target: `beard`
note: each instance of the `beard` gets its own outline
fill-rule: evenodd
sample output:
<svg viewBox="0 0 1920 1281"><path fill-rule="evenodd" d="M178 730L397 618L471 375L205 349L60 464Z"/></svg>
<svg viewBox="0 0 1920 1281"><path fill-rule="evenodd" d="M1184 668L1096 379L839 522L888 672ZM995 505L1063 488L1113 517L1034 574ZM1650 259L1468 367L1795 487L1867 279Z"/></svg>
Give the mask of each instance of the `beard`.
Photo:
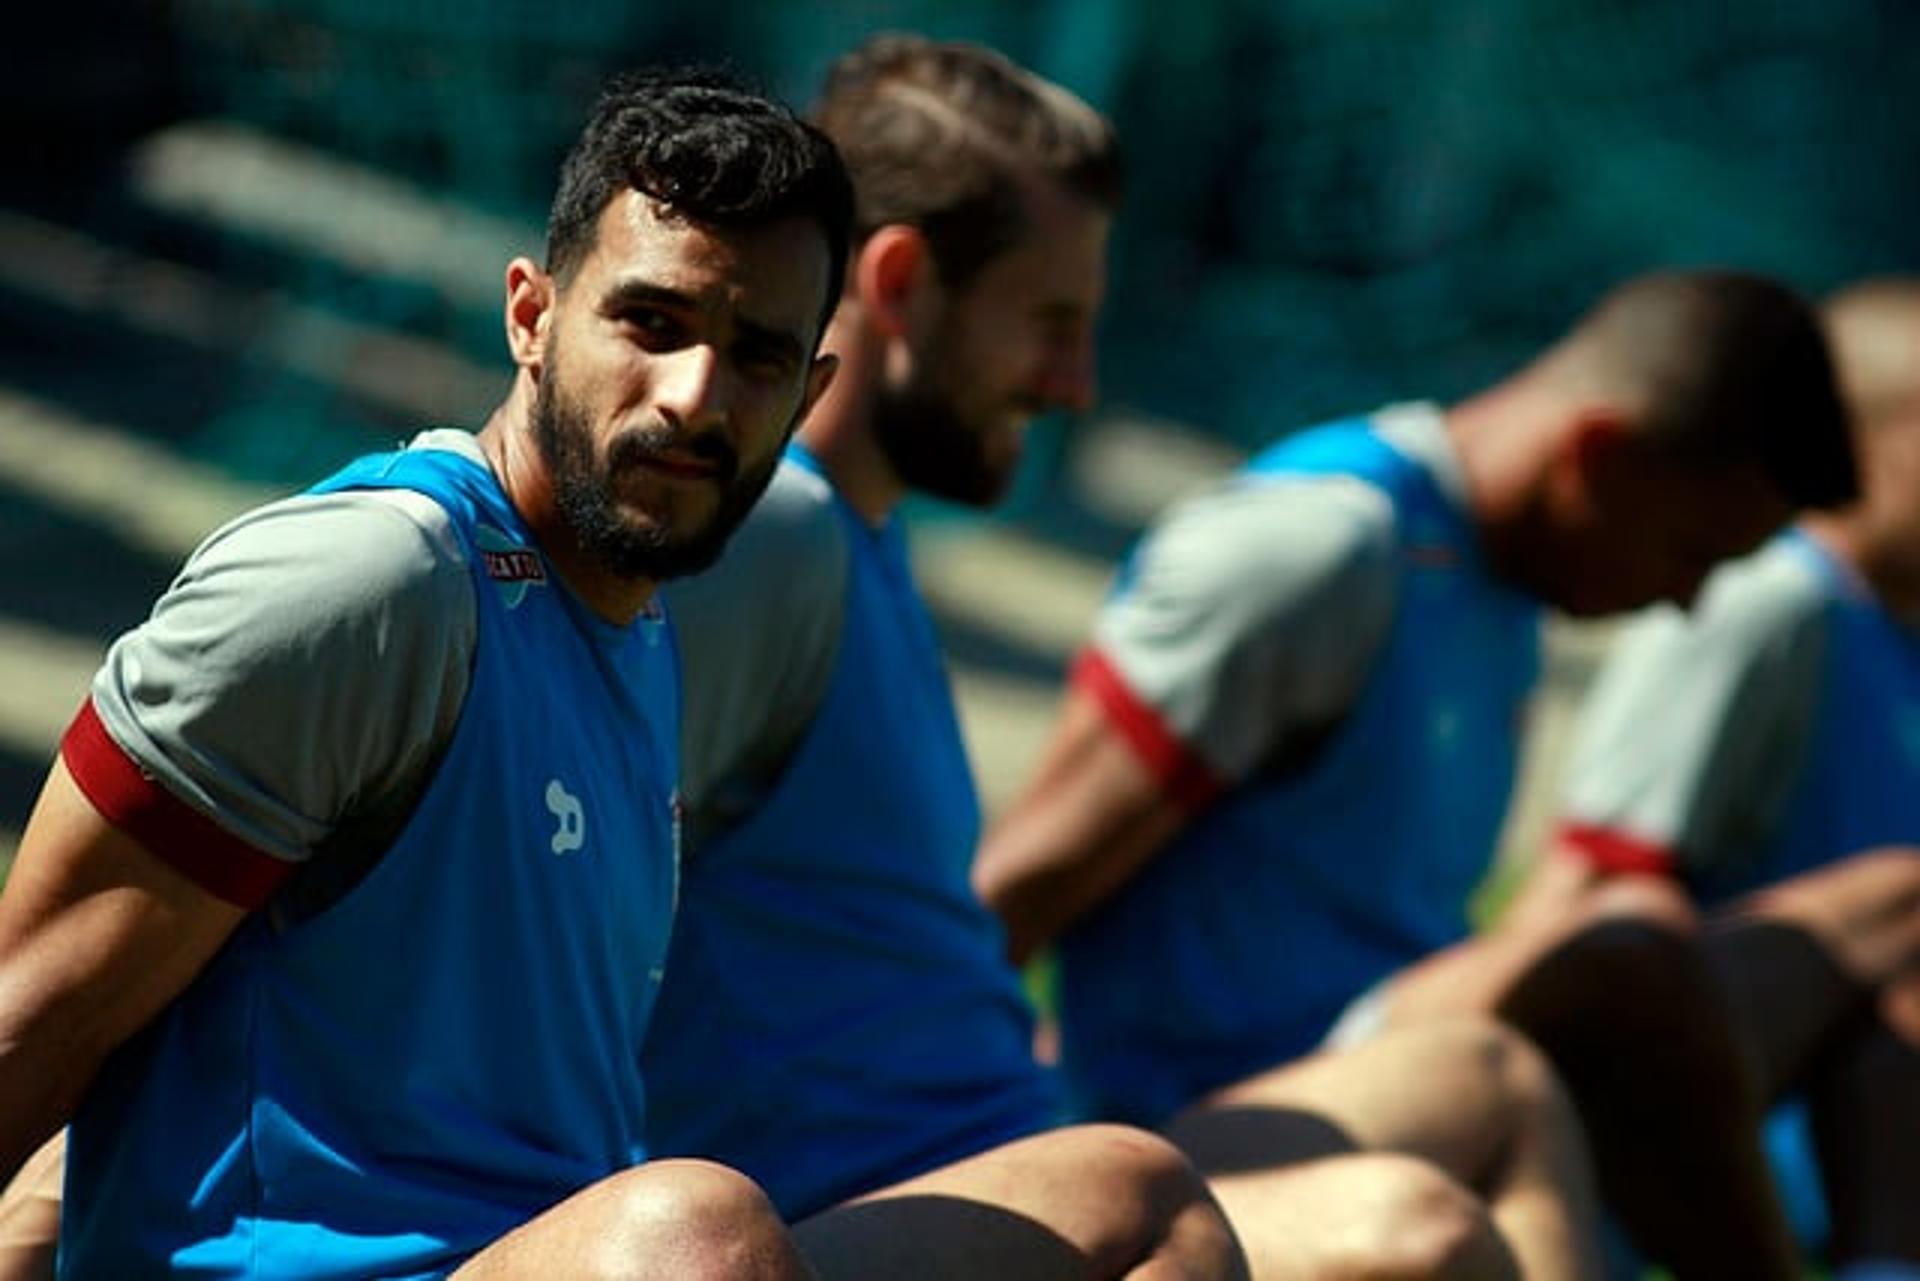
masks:
<svg viewBox="0 0 1920 1281"><path fill-rule="evenodd" d="M1010 487L1020 457L1017 449L1003 459L989 453L990 433L963 420L955 411L951 398L919 381L900 389L882 388L876 396L871 419L876 441L893 472L908 489L976 509L996 506Z"/></svg>
<svg viewBox="0 0 1920 1281"><path fill-rule="evenodd" d="M604 459L595 456L590 416L560 388L556 365L551 363L535 394L530 421L536 446L550 477L557 510L582 551L606 572L625 580L663 580L695 574L710 567L770 483L780 460L779 450L750 470L742 471L738 455L728 442L710 434L687 440L669 427L635 428L623 431L609 442ZM624 512L614 498L617 479L670 447L686 451L713 465L720 497L708 516L691 529L675 529L672 523L676 495L666 494L658 509L638 518Z"/></svg>

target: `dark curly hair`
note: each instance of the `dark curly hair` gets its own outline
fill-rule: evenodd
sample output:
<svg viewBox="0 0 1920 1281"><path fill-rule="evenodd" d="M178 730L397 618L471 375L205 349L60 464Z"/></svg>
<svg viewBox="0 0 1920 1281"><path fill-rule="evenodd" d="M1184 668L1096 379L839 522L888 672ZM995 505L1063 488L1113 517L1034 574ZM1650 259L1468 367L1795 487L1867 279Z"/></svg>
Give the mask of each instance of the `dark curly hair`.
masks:
<svg viewBox="0 0 1920 1281"><path fill-rule="evenodd" d="M755 227L796 215L815 221L827 242L830 271L822 324L836 306L845 271L853 206L850 179L833 145L820 130L720 69L646 70L615 77L604 89L589 120L563 162L547 228L547 270L564 285L595 245L599 215L627 188L652 197L693 222L715 227Z"/></svg>

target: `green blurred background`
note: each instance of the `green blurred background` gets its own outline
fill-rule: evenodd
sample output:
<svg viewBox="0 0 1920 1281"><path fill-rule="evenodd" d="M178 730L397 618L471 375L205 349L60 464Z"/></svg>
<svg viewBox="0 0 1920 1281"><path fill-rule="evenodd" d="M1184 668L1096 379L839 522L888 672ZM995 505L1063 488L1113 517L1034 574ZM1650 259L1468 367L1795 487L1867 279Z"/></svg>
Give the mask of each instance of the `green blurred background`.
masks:
<svg viewBox="0 0 1920 1281"><path fill-rule="evenodd" d="M16 7L9 74L0 80L0 606L0 858L18 830L53 743L105 641L138 619L192 542L223 514L433 421L476 422L507 382L497 303L505 256L537 248L554 168L602 74L639 60L726 60L801 103L833 55L874 29L903 28L988 42L1077 90L1118 119L1131 167L1102 342L1104 409L1042 433L1013 504L992 526L930 521L922 566L953 650L973 748L993 794L1022 767L1064 659L1123 541L1167 496L1284 429L1400 396L1452 397L1509 368L1615 278L1658 264L1729 264L1768 272L1815 293L1858 276L1920 267L1920 5L1904 0L1186 0L1001 0L993 3L572 0L182 0Z"/></svg>

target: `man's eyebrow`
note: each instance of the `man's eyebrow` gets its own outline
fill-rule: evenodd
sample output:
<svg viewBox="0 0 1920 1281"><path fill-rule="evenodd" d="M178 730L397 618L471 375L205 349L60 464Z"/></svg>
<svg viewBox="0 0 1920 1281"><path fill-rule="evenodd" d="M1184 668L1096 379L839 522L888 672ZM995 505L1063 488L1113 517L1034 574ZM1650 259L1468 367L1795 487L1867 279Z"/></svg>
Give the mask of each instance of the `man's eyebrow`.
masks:
<svg viewBox="0 0 1920 1281"><path fill-rule="evenodd" d="M642 306L653 306L679 310L691 309L698 304L692 296L681 291L642 280L629 279L616 282L602 297L599 305L602 312L611 314Z"/></svg>
<svg viewBox="0 0 1920 1281"><path fill-rule="evenodd" d="M696 310L701 304L697 298L683 291L643 280L629 279L614 283L600 299L599 308L602 313L616 316L631 309L650 307L679 311ZM743 337L760 344L780 351L783 355L796 360L806 356L806 346L800 334L793 329L736 313L733 321Z"/></svg>

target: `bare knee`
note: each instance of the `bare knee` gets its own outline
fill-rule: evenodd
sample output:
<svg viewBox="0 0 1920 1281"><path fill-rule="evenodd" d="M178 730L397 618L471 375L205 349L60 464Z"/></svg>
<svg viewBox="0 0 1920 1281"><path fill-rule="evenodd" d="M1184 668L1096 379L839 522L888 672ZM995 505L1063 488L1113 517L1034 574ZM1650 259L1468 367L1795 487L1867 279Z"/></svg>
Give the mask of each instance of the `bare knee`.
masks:
<svg viewBox="0 0 1920 1281"><path fill-rule="evenodd" d="M1573 1105L1547 1055L1526 1036L1510 1025L1489 1020L1472 1030L1477 1042L1475 1052L1495 1093L1502 1114L1530 1128L1545 1124L1577 1126Z"/></svg>
<svg viewBox="0 0 1920 1281"><path fill-rule="evenodd" d="M1245 1265L1231 1228L1202 1177L1178 1148L1159 1136L1126 1126L1094 1123L1057 1131L1050 1137L1069 1146L1061 1149L1079 1178L1090 1179L1093 1202L1105 1208L1102 1228L1087 1244L1095 1276L1123 1276L1151 1260L1159 1266L1154 1274L1184 1277L1243 1277Z"/></svg>
<svg viewBox="0 0 1920 1281"><path fill-rule="evenodd" d="M637 1281L671 1277L697 1281L786 1281L807 1275L775 1209L755 1183L727 1167L700 1160L665 1160L636 1167L603 1182L595 1191L603 1200L600 1233L582 1252L586 1275L600 1281Z"/></svg>
<svg viewBox="0 0 1920 1281"><path fill-rule="evenodd" d="M1553 1067L1545 1054L1520 1030L1490 1017L1468 1016L1433 1022L1420 1030L1427 1042L1421 1054L1421 1076L1434 1096L1455 1099L1457 1107L1471 1106L1489 1115L1516 1120L1550 1114L1565 1114L1570 1106Z"/></svg>
<svg viewBox="0 0 1920 1281"><path fill-rule="evenodd" d="M1344 1158L1355 1190L1349 1201L1349 1216L1319 1253L1326 1258L1314 1275L1330 1278L1381 1281L1421 1278L1483 1281L1519 1277L1517 1264L1480 1198L1424 1160L1395 1154L1368 1154Z"/></svg>
<svg viewBox="0 0 1920 1281"><path fill-rule="evenodd" d="M1521 1101L1553 1090L1552 1071L1544 1057L1524 1035L1507 1024L1489 1016L1469 1015L1434 1021L1420 1030L1427 1040L1426 1059L1442 1078L1464 1072L1479 1080L1493 1084L1503 1095Z"/></svg>

